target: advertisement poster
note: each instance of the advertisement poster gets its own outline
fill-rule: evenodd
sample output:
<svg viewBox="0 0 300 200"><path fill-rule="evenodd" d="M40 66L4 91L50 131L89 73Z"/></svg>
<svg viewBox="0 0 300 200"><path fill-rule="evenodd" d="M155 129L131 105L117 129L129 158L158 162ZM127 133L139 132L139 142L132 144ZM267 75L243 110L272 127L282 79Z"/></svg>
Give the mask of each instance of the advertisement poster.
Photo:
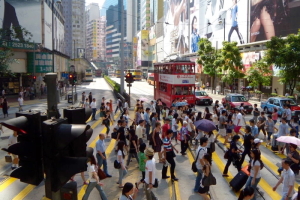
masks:
<svg viewBox="0 0 300 200"><path fill-rule="evenodd" d="M77 58L85 58L85 49L83 48L77 48Z"/></svg>
<svg viewBox="0 0 300 200"><path fill-rule="evenodd" d="M44 28L45 38L44 45L46 49L52 50L52 12L49 6L45 1L44 4Z"/></svg>
<svg viewBox="0 0 300 200"><path fill-rule="evenodd" d="M149 53L149 31L147 30L141 30L141 47L140 45L141 49L141 60L144 61L148 61Z"/></svg>
<svg viewBox="0 0 300 200"><path fill-rule="evenodd" d="M250 22L249 26L250 38L250 42L254 42L264 40L270 40L274 36L280 36L284 37L292 33L297 33L300 26L299 16L300 8L300 0L272 0L264 1L250 0Z"/></svg>
<svg viewBox="0 0 300 200"><path fill-rule="evenodd" d="M190 52L193 53L197 52L198 50L198 43L200 39L199 28L199 21L200 17L199 12L199 8L200 4L198 3L201 1L193 0L192 0L190 6L190 25L191 23L190 30Z"/></svg>
<svg viewBox="0 0 300 200"><path fill-rule="evenodd" d="M208 38L214 45L221 49L223 40L230 42L235 41L239 44L243 44L247 42L247 20L248 16L247 2L249 1L243 0L204 0L200 2L200 18L199 31L200 37Z"/></svg>
<svg viewBox="0 0 300 200"><path fill-rule="evenodd" d="M178 55L189 53L189 16L189 12L190 0L164 0L164 13L165 17L164 32L164 49L165 53L165 57L175 53L180 54Z"/></svg>
<svg viewBox="0 0 300 200"><path fill-rule="evenodd" d="M54 16L54 49L60 52L65 53L64 36L64 26L62 22L56 17L58 16Z"/></svg>
<svg viewBox="0 0 300 200"><path fill-rule="evenodd" d="M18 27L20 26L28 31L33 35L31 40L37 42L35 43L40 43L42 42L41 31L41 18L42 20L41 13L41 5L40 0L2 0L0 3L4 5L0 6L4 9L4 15L2 18L2 23L0 23L0 28L4 29L8 29L12 27ZM24 36L25 35L21 34L17 37L19 41L24 41ZM10 40L11 38L6 36L2 36L1 39L3 39ZM38 20L33 23L33 19L37 19ZM1 16L1 11L0 14Z"/></svg>
<svg viewBox="0 0 300 200"><path fill-rule="evenodd" d="M139 66L141 66L141 58L142 60L141 56L142 58L141 51L141 33L140 31L137 35L137 46L136 55L137 53L136 57L137 57L136 64L137 68Z"/></svg>

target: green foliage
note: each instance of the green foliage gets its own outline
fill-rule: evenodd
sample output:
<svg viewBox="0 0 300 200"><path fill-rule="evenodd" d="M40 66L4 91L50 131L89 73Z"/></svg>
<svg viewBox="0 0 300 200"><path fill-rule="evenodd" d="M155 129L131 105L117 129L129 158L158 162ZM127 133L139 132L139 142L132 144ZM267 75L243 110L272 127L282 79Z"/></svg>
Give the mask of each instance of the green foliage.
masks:
<svg viewBox="0 0 300 200"><path fill-rule="evenodd" d="M104 78L107 82L113 89L114 90L119 93L120 93L121 88L120 84L114 81L108 77L109 76L104 75Z"/></svg>
<svg viewBox="0 0 300 200"><path fill-rule="evenodd" d="M274 97L278 96L278 94L276 93L271 93L271 96Z"/></svg>
<svg viewBox="0 0 300 200"><path fill-rule="evenodd" d="M255 93L258 94L262 94L262 92L258 90L256 90Z"/></svg>
<svg viewBox="0 0 300 200"><path fill-rule="evenodd" d="M286 98L295 99L295 97L293 96L289 96Z"/></svg>
<svg viewBox="0 0 300 200"><path fill-rule="evenodd" d="M30 41L32 37L32 34L24 28L20 27L13 27L9 29L0 29L0 36L2 36L4 38L8 38L11 40L18 40L25 43ZM0 71L3 73L9 73L10 75L11 71L9 69L9 65L14 62L16 62L16 60L12 58L14 54L12 49L6 47L2 47L1 51L0 52Z"/></svg>
<svg viewBox="0 0 300 200"><path fill-rule="evenodd" d="M263 60L261 60L254 63L253 66L250 67L247 72L246 79L250 82L250 86L255 87L257 87L261 85L267 86L271 84L271 78L272 72L269 65Z"/></svg>
<svg viewBox="0 0 300 200"><path fill-rule="evenodd" d="M266 44L267 50L265 56L265 60L270 64L274 64L281 70L280 75L280 82L288 85L290 90L290 94L293 94L297 81L299 81L299 76L294 76L300 74L300 31L296 34L289 34L286 38L274 37L268 42Z"/></svg>

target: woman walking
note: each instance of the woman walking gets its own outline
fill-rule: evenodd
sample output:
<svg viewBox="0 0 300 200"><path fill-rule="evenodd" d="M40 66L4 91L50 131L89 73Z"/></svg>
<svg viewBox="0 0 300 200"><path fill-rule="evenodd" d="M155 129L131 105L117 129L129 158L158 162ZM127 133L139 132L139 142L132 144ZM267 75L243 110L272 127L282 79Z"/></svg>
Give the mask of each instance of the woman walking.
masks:
<svg viewBox="0 0 300 200"><path fill-rule="evenodd" d="M273 110L272 117L273 122L274 120L274 125L276 125L278 119L278 115L277 108L274 108Z"/></svg>
<svg viewBox="0 0 300 200"><path fill-rule="evenodd" d="M5 119L5 114L8 118L8 103L6 98L4 98L2 105L2 109L4 117Z"/></svg>
<svg viewBox="0 0 300 200"><path fill-rule="evenodd" d="M266 123L265 122L267 134L268 135L267 138L267 144L270 145L271 145L271 136L274 132L275 126L274 120L273 122L272 117L271 115L268 115Z"/></svg>
<svg viewBox="0 0 300 200"><path fill-rule="evenodd" d="M211 156L213 152L212 152L211 148L211 144L214 143L215 140L214 135L212 131L208 132L205 132L205 136L204 137L208 138L208 142L206 148L207 146L207 153L211 155L209 156Z"/></svg>
<svg viewBox="0 0 300 200"><path fill-rule="evenodd" d="M211 167L210 163L211 157L209 154L205 154L203 157L204 164L202 169L203 173L203 176L200 182L200 186L198 190L198 192L202 197L205 200L210 200L210 198L208 198L207 194L209 190L209 186L203 186L203 180L208 177L210 172L211 172Z"/></svg>
<svg viewBox="0 0 300 200"><path fill-rule="evenodd" d="M239 153L243 152L237 148L237 143L240 138L240 136L238 135L234 135L230 144L230 147L228 151L228 159L225 167L223 173L223 177L228 177L228 169L232 162L234 162L234 166L235 164L238 171L242 170L241 169L241 166L239 160Z"/></svg>
<svg viewBox="0 0 300 200"><path fill-rule="evenodd" d="M152 138L153 143L152 147L155 153L156 152L157 152L159 157L159 162L162 162L162 155L161 151L162 141L159 135L161 131L161 124L160 122L156 122L155 127L154 131L153 129Z"/></svg>
<svg viewBox="0 0 300 200"><path fill-rule="evenodd" d="M256 149L252 150L251 149L250 155L251 159L249 164L250 172L250 176L249 176L247 181L245 187L251 186L255 190L255 194L252 199L252 200L256 200L255 196L256 194L256 189L259 182L261 178L261 172L260 172L263 167L263 164L261 160L260 151Z"/></svg>
<svg viewBox="0 0 300 200"><path fill-rule="evenodd" d="M239 200L251 200L254 196L255 189L252 189L254 188L249 186L247 187L246 187L242 190L238 199Z"/></svg>
<svg viewBox="0 0 300 200"><path fill-rule="evenodd" d="M110 130L110 122L112 121L110 117L110 111L106 111L106 113L104 117L103 118L103 124L104 124L106 128L106 132L107 138Z"/></svg>
<svg viewBox="0 0 300 200"><path fill-rule="evenodd" d="M150 118L152 129L152 135L154 132L154 130L156 126L157 118L157 112L156 114L155 112L151 114Z"/></svg>
<svg viewBox="0 0 300 200"><path fill-rule="evenodd" d="M118 199L121 200L132 200L136 199L137 193L138 192L137 188L134 188L134 185L131 183L127 182L127 184L126 182L122 190L122 194L120 198Z"/></svg>
<svg viewBox="0 0 300 200"><path fill-rule="evenodd" d="M132 129L129 131L129 135L130 147L129 152L127 160L126 168L128 168L129 163L132 157L135 157L138 163L139 163L139 159L137 155L138 149L138 138L136 134L134 129Z"/></svg>
<svg viewBox="0 0 300 200"><path fill-rule="evenodd" d="M88 185L84 195L82 199L83 200L87 200L92 190L96 187L96 188L98 191L102 200L107 200L107 199L106 195L102 187L103 185L103 183L101 183L97 173L98 171L98 169L94 155L88 159L90 161L88 161L90 165L89 170L89 181L90 181Z"/></svg>
<svg viewBox="0 0 300 200"><path fill-rule="evenodd" d="M123 188L122 181L124 177L127 173L127 170L124 164L125 164L124 161L125 156L124 152L124 148L125 144L124 141L119 141L117 147L117 161L121 164L121 168L119 170L119 181L116 183L119 184L119 188Z"/></svg>
<svg viewBox="0 0 300 200"><path fill-rule="evenodd" d="M147 160L146 156L144 152L146 148L146 144L145 143L141 143L143 144L140 144L138 156L139 160L139 169L142 173L142 179L137 183L135 183L137 190L138 188L141 183L146 183L144 182L145 176L145 170L146 160Z"/></svg>

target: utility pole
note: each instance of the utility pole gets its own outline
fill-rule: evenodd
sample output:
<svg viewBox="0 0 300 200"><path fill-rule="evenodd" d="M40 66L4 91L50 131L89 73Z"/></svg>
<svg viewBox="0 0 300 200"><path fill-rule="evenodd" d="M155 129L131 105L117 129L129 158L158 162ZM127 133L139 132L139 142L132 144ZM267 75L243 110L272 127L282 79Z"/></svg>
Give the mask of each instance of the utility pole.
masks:
<svg viewBox="0 0 300 200"><path fill-rule="evenodd" d="M44 81L47 85L47 89L48 93L47 98L47 105L48 105L47 109L47 113L48 119L52 117L59 118L60 116L57 106L57 90L56 86L57 80L57 74L55 73L47 73L45 76Z"/></svg>
<svg viewBox="0 0 300 200"><path fill-rule="evenodd" d="M121 91L120 91L122 96L124 92L124 9L123 0L119 1L121 4L121 33L120 50L121 63L120 66L120 79Z"/></svg>

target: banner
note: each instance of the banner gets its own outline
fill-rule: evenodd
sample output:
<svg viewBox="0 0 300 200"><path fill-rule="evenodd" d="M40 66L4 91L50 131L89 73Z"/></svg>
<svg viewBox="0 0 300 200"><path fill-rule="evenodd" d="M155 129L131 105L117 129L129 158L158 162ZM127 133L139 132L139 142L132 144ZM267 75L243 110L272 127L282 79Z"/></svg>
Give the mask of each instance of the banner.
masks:
<svg viewBox="0 0 300 200"><path fill-rule="evenodd" d="M147 30L141 30L141 47L140 45L141 49L141 60L144 61L148 61L149 53L149 31Z"/></svg>
<svg viewBox="0 0 300 200"><path fill-rule="evenodd" d="M53 63L52 54L48 53L42 53L38 52L34 53L32 52L28 52L27 55L27 73L34 73L34 66L35 68L35 73L46 73L53 72Z"/></svg>

